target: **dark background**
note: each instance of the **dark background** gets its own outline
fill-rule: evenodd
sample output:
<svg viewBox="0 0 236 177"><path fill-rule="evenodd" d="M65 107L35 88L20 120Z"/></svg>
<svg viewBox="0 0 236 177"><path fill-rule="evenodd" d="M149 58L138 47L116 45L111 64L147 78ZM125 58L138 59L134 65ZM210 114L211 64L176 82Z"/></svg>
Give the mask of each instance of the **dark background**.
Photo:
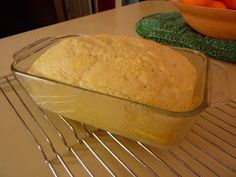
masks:
<svg viewBox="0 0 236 177"><path fill-rule="evenodd" d="M5 37L10 35L37 28L51 24L56 23L57 23L57 18L53 2L52 0L10 0L6 1L1 1L0 10L0 25L1 23L0 32L0 38Z"/></svg>
<svg viewBox="0 0 236 177"><path fill-rule="evenodd" d="M86 6L84 0L6 0L2 0L0 6L0 38L6 37L12 35L45 26L60 22L66 20L83 16L115 8L115 0L91 0L91 5L92 11L88 12L88 5ZM136 2L140 1L142 0L123 0L123 5L125 5ZM60 7L60 14L58 17L58 3Z"/></svg>

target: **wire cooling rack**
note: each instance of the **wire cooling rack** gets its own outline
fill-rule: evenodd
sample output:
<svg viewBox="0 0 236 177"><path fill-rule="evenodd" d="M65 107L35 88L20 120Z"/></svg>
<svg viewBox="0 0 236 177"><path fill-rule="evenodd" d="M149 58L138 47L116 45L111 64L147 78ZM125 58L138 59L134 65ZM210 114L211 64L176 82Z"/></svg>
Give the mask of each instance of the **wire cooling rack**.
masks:
<svg viewBox="0 0 236 177"><path fill-rule="evenodd" d="M19 120L28 132L38 149L41 153L53 176L57 177L64 176L100 176L123 176L200 176L236 176L236 101L232 100L228 103L219 107L211 107L202 113L199 118L181 144L167 151L147 146L147 145L118 136L106 131L98 130L92 127L69 120L61 116L37 107L14 75L11 74L0 78L0 99L5 99L7 105L9 104Z"/></svg>

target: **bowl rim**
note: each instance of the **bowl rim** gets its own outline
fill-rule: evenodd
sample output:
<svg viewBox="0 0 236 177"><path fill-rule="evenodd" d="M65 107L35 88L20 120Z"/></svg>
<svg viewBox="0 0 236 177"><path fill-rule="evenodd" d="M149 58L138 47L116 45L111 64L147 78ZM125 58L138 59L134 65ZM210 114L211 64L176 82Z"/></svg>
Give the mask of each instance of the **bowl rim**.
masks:
<svg viewBox="0 0 236 177"><path fill-rule="evenodd" d="M217 8L213 7L202 6L186 3L180 2L180 0L172 0L170 1L178 7L183 6L193 8L197 9L196 8L206 11L211 12L220 12L232 14L235 14L236 17L236 10L232 9Z"/></svg>

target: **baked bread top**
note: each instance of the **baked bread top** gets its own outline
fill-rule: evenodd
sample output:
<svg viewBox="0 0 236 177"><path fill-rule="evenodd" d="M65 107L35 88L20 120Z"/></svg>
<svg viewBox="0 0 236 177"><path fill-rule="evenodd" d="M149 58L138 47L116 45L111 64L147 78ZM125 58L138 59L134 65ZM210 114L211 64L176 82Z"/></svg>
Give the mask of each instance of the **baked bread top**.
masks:
<svg viewBox="0 0 236 177"><path fill-rule="evenodd" d="M193 100L196 81L196 71L194 66L189 62L187 58L167 46L161 45L155 42L139 38L123 36L99 35L88 35L86 36L66 38L50 48L37 59L29 71L29 73L59 81L69 84L119 97L135 101L141 103L154 106L165 110L179 112L189 111L197 107L200 103Z"/></svg>

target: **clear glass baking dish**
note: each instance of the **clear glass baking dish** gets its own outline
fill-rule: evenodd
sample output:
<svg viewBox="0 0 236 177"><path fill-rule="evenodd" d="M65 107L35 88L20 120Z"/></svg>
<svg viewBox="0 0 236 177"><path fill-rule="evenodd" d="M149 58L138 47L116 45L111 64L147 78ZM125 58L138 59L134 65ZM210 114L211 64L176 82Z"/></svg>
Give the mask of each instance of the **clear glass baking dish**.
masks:
<svg viewBox="0 0 236 177"><path fill-rule="evenodd" d="M138 103L133 101L108 95L61 82L31 74L27 72L40 55L57 43L65 38L72 37L81 37L78 35L68 35L70 36L44 38L33 43L27 46L14 54L14 61L11 67L14 73L23 86L39 106L43 108L57 113L70 119L88 124L111 132L117 134L157 147L162 147L167 148L177 144L181 141L188 131L193 123L199 115L208 105L207 100L207 77L208 65L207 58L202 54L194 50L178 48L173 48L176 50L186 56L192 64L196 67L197 73L197 82L193 97L201 97L203 102L195 109L188 112L174 112L168 111L155 107Z"/></svg>

